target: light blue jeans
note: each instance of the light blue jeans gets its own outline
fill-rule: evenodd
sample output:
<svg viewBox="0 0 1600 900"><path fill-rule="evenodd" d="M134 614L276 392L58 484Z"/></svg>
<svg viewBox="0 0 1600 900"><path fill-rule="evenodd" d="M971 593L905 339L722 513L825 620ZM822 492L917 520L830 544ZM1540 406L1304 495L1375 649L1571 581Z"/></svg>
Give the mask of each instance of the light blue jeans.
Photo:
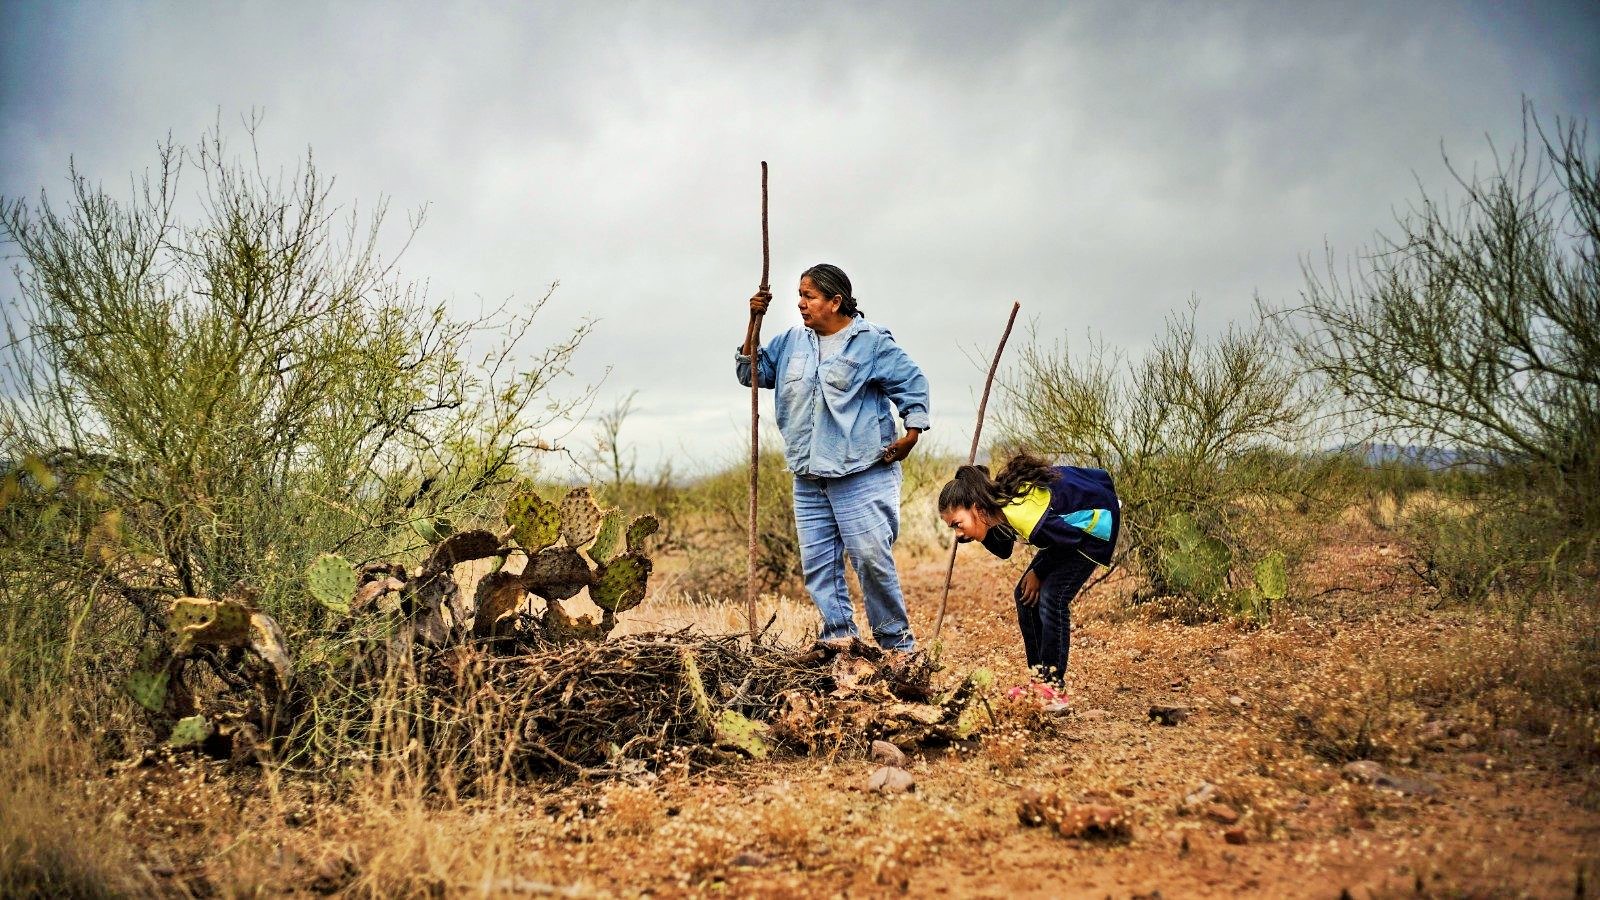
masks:
<svg viewBox="0 0 1600 900"><path fill-rule="evenodd" d="M858 634L845 577L844 560L847 554L862 586L868 620L876 643L884 649L910 651L915 649L891 547L898 535L901 468L897 463L875 465L863 471L837 478L794 478L794 506L805 585L822 618L821 639L848 638Z"/></svg>

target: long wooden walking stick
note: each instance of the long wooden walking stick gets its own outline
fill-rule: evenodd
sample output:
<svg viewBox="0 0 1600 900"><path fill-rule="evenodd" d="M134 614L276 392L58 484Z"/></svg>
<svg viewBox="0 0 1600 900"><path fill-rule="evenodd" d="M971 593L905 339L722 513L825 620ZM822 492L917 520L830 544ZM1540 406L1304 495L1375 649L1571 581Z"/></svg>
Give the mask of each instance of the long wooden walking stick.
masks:
<svg viewBox="0 0 1600 900"><path fill-rule="evenodd" d="M974 464L979 446L980 438L991 388L1003 350L1011 332L1020 307L1020 302L1014 302L987 375L978 411L967 464ZM934 630L934 640L938 640L941 633L958 550L960 543L953 537L948 565Z"/></svg>
<svg viewBox="0 0 1600 900"><path fill-rule="evenodd" d="M763 314L752 310L744 350L750 361L751 410L750 465L748 499L747 623L752 645L758 640L757 621L757 521L759 486L759 365L760 331ZM768 224L768 167L766 161L761 161L761 222L763 247L760 292L770 292L770 246Z"/></svg>

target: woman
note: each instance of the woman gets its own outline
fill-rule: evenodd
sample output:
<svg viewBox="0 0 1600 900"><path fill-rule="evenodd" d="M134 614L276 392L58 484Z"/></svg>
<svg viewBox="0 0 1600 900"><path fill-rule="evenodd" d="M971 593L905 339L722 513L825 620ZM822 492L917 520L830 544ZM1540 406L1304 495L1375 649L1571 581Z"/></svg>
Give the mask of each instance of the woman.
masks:
<svg viewBox="0 0 1600 900"><path fill-rule="evenodd" d="M941 517L962 541L978 541L997 556L1008 559L1018 538L1041 548L1013 591L1029 670L1051 688L1063 688L1070 646L1070 604L1096 566L1109 566L1120 527L1120 506L1110 474L1101 469L1053 466L1025 452L1012 458L992 480L984 466L962 466L940 492L938 504Z"/></svg>
<svg viewBox="0 0 1600 900"><path fill-rule="evenodd" d="M857 631L844 575L844 558L848 556L861 583L873 637L881 648L908 652L915 649L892 551L898 532L901 477L900 465L929 426L928 387L923 373L885 329L864 319L845 273L836 266L821 263L806 270L799 280L799 309L803 324L779 335L759 351L758 385L776 389L776 419L786 446L786 461L794 476L794 510L806 589L822 616L822 640L854 637ZM749 387L751 363L742 350L737 354L736 373L740 383ZM761 291L750 300L752 311L764 313L772 295ZM907 430L899 439L890 404L897 408Z"/></svg>

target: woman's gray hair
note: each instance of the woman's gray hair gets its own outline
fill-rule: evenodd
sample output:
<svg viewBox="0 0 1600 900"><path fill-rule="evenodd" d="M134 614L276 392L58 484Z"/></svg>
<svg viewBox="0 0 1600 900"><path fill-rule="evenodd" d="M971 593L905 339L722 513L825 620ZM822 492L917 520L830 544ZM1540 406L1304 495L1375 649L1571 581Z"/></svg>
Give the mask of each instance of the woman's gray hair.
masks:
<svg viewBox="0 0 1600 900"><path fill-rule="evenodd" d="M839 311L842 315L849 316L864 315L860 310L853 294L850 279L840 268L834 265L825 263L812 266L802 273L802 278L809 278L825 299L840 295L843 299Z"/></svg>

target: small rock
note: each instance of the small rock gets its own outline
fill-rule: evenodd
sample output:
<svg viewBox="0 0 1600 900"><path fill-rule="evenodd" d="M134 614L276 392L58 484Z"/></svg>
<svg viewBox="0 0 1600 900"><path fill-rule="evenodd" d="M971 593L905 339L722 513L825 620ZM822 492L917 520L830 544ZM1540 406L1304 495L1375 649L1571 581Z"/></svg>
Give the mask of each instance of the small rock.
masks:
<svg viewBox="0 0 1600 900"><path fill-rule="evenodd" d="M1208 782L1203 782L1184 797L1179 806L1181 811L1188 813L1197 812L1215 799L1216 790L1215 786Z"/></svg>
<svg viewBox="0 0 1600 900"><path fill-rule="evenodd" d="M1099 721L1113 718L1113 714L1105 709L1094 708L1086 710L1078 714L1078 718L1091 721Z"/></svg>
<svg viewBox="0 0 1600 900"><path fill-rule="evenodd" d="M1470 732L1463 732L1455 738L1454 744L1458 747L1464 749L1470 749L1477 746L1478 740L1476 736Z"/></svg>
<svg viewBox="0 0 1600 900"><path fill-rule="evenodd" d="M1236 708L1243 709L1250 706L1249 702L1240 696L1236 695L1231 695L1227 698L1227 702Z"/></svg>
<svg viewBox="0 0 1600 900"><path fill-rule="evenodd" d="M1444 742L1448 736L1448 724L1437 719L1423 723L1417 730L1417 740L1425 746L1432 746Z"/></svg>
<svg viewBox="0 0 1600 900"><path fill-rule="evenodd" d="M1205 815L1218 823L1226 825L1234 825L1240 820L1240 814L1231 807L1220 803L1211 803L1205 807Z"/></svg>
<svg viewBox="0 0 1600 900"><path fill-rule="evenodd" d="M1190 714L1189 708L1184 706L1172 706L1154 705L1149 708L1148 717L1157 721L1164 726L1175 726L1187 719Z"/></svg>
<svg viewBox="0 0 1600 900"><path fill-rule="evenodd" d="M766 866L769 862L768 858L761 854L753 851L745 851L736 855L731 861L731 865L735 867L743 867L750 868Z"/></svg>
<svg viewBox="0 0 1600 900"><path fill-rule="evenodd" d="M1063 837L1078 838L1127 839L1132 835L1131 822L1122 810L1114 806L1090 803L1072 803L1054 792L1048 793L1029 788L1021 796L1018 807L1018 817L1021 824L1031 827L1044 826L1050 827Z"/></svg>
<svg viewBox="0 0 1600 900"><path fill-rule="evenodd" d="M1414 777L1385 772L1373 782L1375 786L1400 793L1409 795L1430 796L1438 792L1437 786L1423 779Z"/></svg>
<svg viewBox="0 0 1600 900"><path fill-rule="evenodd" d="M1042 707L1043 714L1048 717L1063 717L1071 715L1072 711L1070 704L1060 701L1053 701L1046 704Z"/></svg>
<svg viewBox="0 0 1600 900"><path fill-rule="evenodd" d="M1244 829L1236 827L1226 830L1223 835L1225 840L1228 844L1239 845L1243 845L1248 843L1248 837Z"/></svg>
<svg viewBox="0 0 1600 900"><path fill-rule="evenodd" d="M1379 778L1386 775L1382 765L1375 761L1369 760L1358 760L1346 764L1341 770L1342 775L1348 780L1369 784L1375 783Z"/></svg>
<svg viewBox="0 0 1600 900"><path fill-rule="evenodd" d="M900 748L889 742L881 740L874 740L871 744L871 758L885 766L902 767L906 764L906 756Z"/></svg>
<svg viewBox="0 0 1600 900"><path fill-rule="evenodd" d="M911 774L903 769L892 766L883 766L873 772L868 781L868 790L885 794L894 794L905 793L915 789L915 781Z"/></svg>

